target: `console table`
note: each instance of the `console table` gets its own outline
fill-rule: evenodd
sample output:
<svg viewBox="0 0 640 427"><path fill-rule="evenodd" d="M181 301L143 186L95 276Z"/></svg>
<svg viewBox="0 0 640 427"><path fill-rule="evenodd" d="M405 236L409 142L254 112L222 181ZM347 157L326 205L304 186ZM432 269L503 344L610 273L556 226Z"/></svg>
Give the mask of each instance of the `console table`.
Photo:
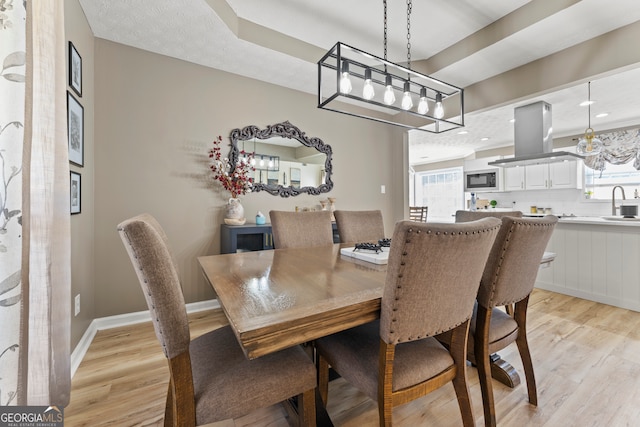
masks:
<svg viewBox="0 0 640 427"><path fill-rule="evenodd" d="M241 225L233 225L221 224L221 245L220 250L221 254L233 253L247 251L255 251L273 249L273 240L271 224L259 225L252 223ZM336 224L334 221L332 224L334 243L340 243Z"/></svg>

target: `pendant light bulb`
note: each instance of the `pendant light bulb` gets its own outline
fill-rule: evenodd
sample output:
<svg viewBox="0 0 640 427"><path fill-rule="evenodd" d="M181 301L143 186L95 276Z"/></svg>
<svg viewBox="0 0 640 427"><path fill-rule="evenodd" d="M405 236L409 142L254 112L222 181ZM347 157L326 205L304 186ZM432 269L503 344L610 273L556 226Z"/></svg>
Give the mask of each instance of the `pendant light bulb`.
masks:
<svg viewBox="0 0 640 427"><path fill-rule="evenodd" d="M440 119L444 117L444 110L442 102L442 94L437 92L436 97L436 102L434 112L434 116L435 118Z"/></svg>
<svg viewBox="0 0 640 427"><path fill-rule="evenodd" d="M264 158L265 157L261 156L260 163L259 163L261 167L264 166Z"/></svg>
<svg viewBox="0 0 640 427"><path fill-rule="evenodd" d="M365 82L363 90L363 98L367 100L369 100L373 99L375 95L375 91L373 86L372 84L371 73L371 69L367 68L365 71Z"/></svg>
<svg viewBox="0 0 640 427"><path fill-rule="evenodd" d="M384 94L384 98L383 100L385 104L390 105L394 104L395 102L395 95L393 91L392 81L392 77L389 75L387 75L385 81L386 89Z"/></svg>
<svg viewBox="0 0 640 427"><path fill-rule="evenodd" d="M411 97L410 88L410 83L411 82L407 81L404 84L404 88L403 92L404 92L401 104L401 108L405 110L410 110L413 106L413 102Z"/></svg>
<svg viewBox="0 0 640 427"><path fill-rule="evenodd" d="M255 166L256 162L256 160L254 156L253 158L251 158L250 162L251 166Z"/></svg>
<svg viewBox="0 0 640 427"><path fill-rule="evenodd" d="M599 138L595 137L594 131L591 127L585 130L585 135L579 141L576 147L576 153L585 156L590 156L595 155L601 152L602 148L602 142Z"/></svg>
<svg viewBox="0 0 640 427"><path fill-rule="evenodd" d="M351 81L349 75L349 67L347 61L343 61L342 66L342 73L340 81L340 92L343 94L349 94L352 90L352 86Z"/></svg>
<svg viewBox="0 0 640 427"><path fill-rule="evenodd" d="M274 164L273 158L269 158L268 167L271 168L275 165Z"/></svg>
<svg viewBox="0 0 640 427"><path fill-rule="evenodd" d="M417 108L418 113L423 115L427 113L429 110L429 108L426 95L426 88L422 86L420 93L420 100L418 106L418 110Z"/></svg>

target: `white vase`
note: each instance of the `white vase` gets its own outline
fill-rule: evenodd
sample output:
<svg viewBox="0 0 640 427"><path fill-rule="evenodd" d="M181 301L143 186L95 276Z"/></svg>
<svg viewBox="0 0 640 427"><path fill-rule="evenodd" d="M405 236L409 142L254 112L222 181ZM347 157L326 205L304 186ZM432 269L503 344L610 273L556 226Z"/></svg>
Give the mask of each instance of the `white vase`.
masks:
<svg viewBox="0 0 640 427"><path fill-rule="evenodd" d="M238 198L230 198L228 202L225 206L224 220L226 224L231 225L243 225L247 219L244 216L244 208L240 202Z"/></svg>

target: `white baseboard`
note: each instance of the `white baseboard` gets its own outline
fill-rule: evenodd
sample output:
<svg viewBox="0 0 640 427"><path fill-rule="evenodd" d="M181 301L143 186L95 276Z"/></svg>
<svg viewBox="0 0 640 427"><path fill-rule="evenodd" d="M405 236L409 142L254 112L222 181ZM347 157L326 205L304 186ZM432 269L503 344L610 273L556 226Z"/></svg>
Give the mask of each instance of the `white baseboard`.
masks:
<svg viewBox="0 0 640 427"><path fill-rule="evenodd" d="M105 317L101 318L97 318L92 321L79 342L71 354L71 377L73 377L86 353L97 331L151 321L150 311L143 311ZM221 307L217 299L212 300L204 301L186 304L187 313L192 313L219 308Z"/></svg>
<svg viewBox="0 0 640 427"><path fill-rule="evenodd" d="M71 377L72 379L79 366L91 343L97 332L95 320L93 320L81 338L81 339L71 354L70 360L71 364L70 368L71 370Z"/></svg>

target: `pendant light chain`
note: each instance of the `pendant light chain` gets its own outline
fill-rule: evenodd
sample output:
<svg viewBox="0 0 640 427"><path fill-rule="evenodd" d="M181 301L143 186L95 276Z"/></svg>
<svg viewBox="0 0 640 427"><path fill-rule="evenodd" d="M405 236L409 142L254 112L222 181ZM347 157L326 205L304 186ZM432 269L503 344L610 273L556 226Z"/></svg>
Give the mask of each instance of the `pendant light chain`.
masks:
<svg viewBox="0 0 640 427"><path fill-rule="evenodd" d="M387 28L388 30L387 23L387 0L383 0L384 12L384 56L385 62L387 59Z"/></svg>
<svg viewBox="0 0 640 427"><path fill-rule="evenodd" d="M407 68L411 69L411 43L410 39L411 39L410 29L411 25L410 21L410 17L412 10L412 0L407 0L407 57L408 63Z"/></svg>
<svg viewBox="0 0 640 427"><path fill-rule="evenodd" d="M591 83L589 80L588 85L588 128L591 129L590 116L591 118L590 112L591 104L590 87Z"/></svg>

